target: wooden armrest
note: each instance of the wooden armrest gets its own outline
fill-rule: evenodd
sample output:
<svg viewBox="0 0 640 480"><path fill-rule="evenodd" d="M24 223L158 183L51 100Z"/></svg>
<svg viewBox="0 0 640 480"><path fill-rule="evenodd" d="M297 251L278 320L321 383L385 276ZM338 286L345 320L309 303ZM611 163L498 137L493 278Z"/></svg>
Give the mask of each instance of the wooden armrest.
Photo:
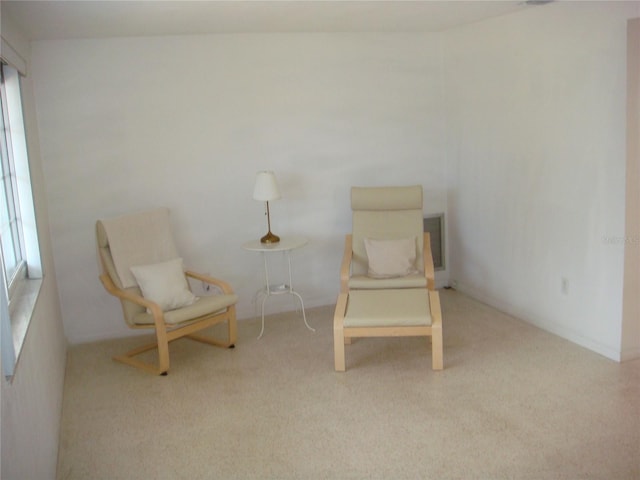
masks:
<svg viewBox="0 0 640 480"><path fill-rule="evenodd" d="M348 282L350 277L351 263L353 254L352 249L352 234L347 234L345 238L345 245L344 250L343 257L340 270L341 293L348 293Z"/></svg>
<svg viewBox="0 0 640 480"><path fill-rule="evenodd" d="M430 234L427 232L424 233L423 248L423 252L424 268L425 276L427 280L427 288L430 290L435 290L435 273L433 260L430 241Z"/></svg>
<svg viewBox="0 0 640 480"><path fill-rule="evenodd" d="M189 277L209 284L218 286L225 294L233 294L234 292L230 284L220 279L196 272L190 270L186 270L184 274Z"/></svg>
<svg viewBox="0 0 640 480"><path fill-rule="evenodd" d="M155 303L146 299L140 295L133 293L133 292L121 289L116 286L108 274L103 274L99 276L103 285L108 292L113 295L121 299L130 301L146 308L152 309Z"/></svg>
<svg viewBox="0 0 640 480"><path fill-rule="evenodd" d="M428 292L429 296L430 309L432 317L432 327L442 328L442 321L441 306L439 294L438 290L432 290Z"/></svg>
<svg viewBox="0 0 640 480"><path fill-rule="evenodd" d="M156 326L164 328L165 325L163 312L158 304L130 291L124 290L117 287L113 282L111 278L108 274L104 273L99 277L103 285L108 292L122 300L126 300L146 308L152 313Z"/></svg>

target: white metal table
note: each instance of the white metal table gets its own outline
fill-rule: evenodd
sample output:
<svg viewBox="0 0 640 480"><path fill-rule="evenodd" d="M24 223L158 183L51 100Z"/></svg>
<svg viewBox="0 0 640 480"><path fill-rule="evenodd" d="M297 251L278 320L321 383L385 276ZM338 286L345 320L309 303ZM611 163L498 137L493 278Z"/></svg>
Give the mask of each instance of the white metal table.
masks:
<svg viewBox="0 0 640 480"><path fill-rule="evenodd" d="M264 244L257 240L247 242L242 245L243 249L262 253L264 263L265 283L265 287L259 290L256 295L262 295L261 310L262 325L260 334L257 338L261 338L264 332L264 308L267 298L272 295L285 294L290 294L296 296L300 302L304 323L309 330L316 332L307 322L304 307L303 300L300 294L293 289L291 265L291 251L302 247L308 243L308 238L301 236L289 236L287 237L282 237L278 243L272 244ZM288 283L272 284L270 280L267 253L279 252L283 253L286 257L288 272Z"/></svg>

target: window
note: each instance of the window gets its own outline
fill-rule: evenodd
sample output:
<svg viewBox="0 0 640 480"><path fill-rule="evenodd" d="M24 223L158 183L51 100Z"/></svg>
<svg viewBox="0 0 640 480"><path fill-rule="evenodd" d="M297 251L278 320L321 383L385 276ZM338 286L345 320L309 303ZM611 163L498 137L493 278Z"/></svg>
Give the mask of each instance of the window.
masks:
<svg viewBox="0 0 640 480"><path fill-rule="evenodd" d="M1 331L2 345L2 364L5 376L12 376L41 283L42 274L32 195L20 90L20 76L17 70L2 62L0 73L1 80L0 91L1 116L0 121L0 163L2 180L0 184L0 263L2 267L0 274L0 312L2 319Z"/></svg>
<svg viewBox="0 0 640 480"><path fill-rule="evenodd" d="M7 68L3 66L1 74L2 84L0 102L2 113L0 124L2 135L0 139L0 155L2 171L2 181L0 185L0 194L3 200L3 207L0 211L0 231L1 249L4 266L4 274L9 287L17 283L18 277L24 276L25 264L24 256L23 237L19 217L19 199L17 193L17 182L11 140L11 133L7 103L4 72Z"/></svg>

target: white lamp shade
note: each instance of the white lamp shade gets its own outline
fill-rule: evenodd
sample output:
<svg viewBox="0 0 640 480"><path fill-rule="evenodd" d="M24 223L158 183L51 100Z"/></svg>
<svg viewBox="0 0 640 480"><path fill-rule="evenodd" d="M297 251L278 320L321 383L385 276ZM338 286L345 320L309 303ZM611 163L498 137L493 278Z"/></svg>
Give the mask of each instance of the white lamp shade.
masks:
<svg viewBox="0 0 640 480"><path fill-rule="evenodd" d="M270 201L280 199L281 196L274 173L271 171L262 171L257 173L253 196L254 199L260 201Z"/></svg>

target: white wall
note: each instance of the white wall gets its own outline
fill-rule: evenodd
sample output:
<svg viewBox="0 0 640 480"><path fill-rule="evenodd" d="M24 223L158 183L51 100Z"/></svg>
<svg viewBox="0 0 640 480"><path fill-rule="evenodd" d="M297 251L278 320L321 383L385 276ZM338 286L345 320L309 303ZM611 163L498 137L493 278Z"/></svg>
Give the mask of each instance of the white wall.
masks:
<svg viewBox="0 0 640 480"><path fill-rule="evenodd" d="M638 2L561 2L476 24L446 33L444 54L449 157L451 278L461 290L614 359L620 360L625 222L626 20L638 14Z"/></svg>
<svg viewBox="0 0 640 480"><path fill-rule="evenodd" d="M30 164L30 168L44 276L42 287L12 380L0 379L1 389L1 477L6 480L39 479L55 479L61 414L66 350L52 253L44 175L41 164L31 78L27 75L22 84L22 91ZM2 14L2 36L28 63L29 55L28 43L7 17Z"/></svg>
<svg viewBox="0 0 640 480"><path fill-rule="evenodd" d="M272 205L274 232L305 233L314 241L296 256L297 285L311 306L334 302L343 234L349 229L348 188L351 184L423 183L426 193L426 212L448 211L451 238L449 264L459 287L539 325L616 359L620 346L624 239L624 161L625 18L639 15L637 3L551 4L440 35L252 35L47 42L35 44L32 71L23 89L34 191L45 274L42 291L13 382L2 381L2 478L54 478L62 397L65 348L62 321L73 342L130 334L121 324L119 307L98 286L92 223L100 216L161 203L171 207L187 261L230 279L241 295L240 316L252 315L250 298L261 282L260 261L238 245L265 232L262 206L250 199L255 170L275 168L286 198ZM28 46L3 14L1 34L28 58ZM42 167L35 120L36 106L42 142ZM444 81L440 55L442 41L446 43ZM560 278L568 279L568 294L560 293ZM289 309L292 304L275 304L274 309Z"/></svg>
<svg viewBox="0 0 640 480"><path fill-rule="evenodd" d="M255 172L262 169L275 169L284 198L271 204L272 229L277 235L304 234L312 238L310 245L294 253L294 280L308 307L334 303L339 289L339 270L344 234L350 231L349 187L355 185L423 184L427 214L446 210L444 113L440 35L418 34L305 34L259 35L224 35L37 42L33 44L33 70L56 265L65 329L71 343L131 334L122 321L119 303L104 292L99 282L93 228L97 218L162 204L172 209L179 245L187 263L229 280L239 294L238 318L253 316L252 296L262 284L262 264L258 254L241 250L241 243L261 237L267 229L263 205L251 199ZM292 298L269 299L268 312L293 309Z"/></svg>
<svg viewBox="0 0 640 480"><path fill-rule="evenodd" d="M423 183L426 213L448 211L448 271L439 274L440 286L451 278L466 292L612 358L620 358L625 224L625 66L626 19L638 14L638 2L560 2L439 34L374 35L348 34L225 35L38 42L33 45L33 67L56 264L66 333L73 343L127 334L117 302L105 294L97 280L93 227L96 218L163 203L172 209L179 243L188 263L230 280L240 295L239 318L254 315L251 299L263 281L260 258L239 246L265 233L264 207L250 198L256 170L275 169L285 197L271 205L274 233L306 233L313 241L294 255L295 281L308 306L334 303L343 234L349 230L348 188L354 184ZM269 301L268 311L288 310L295 304L280 297Z"/></svg>
<svg viewBox="0 0 640 480"><path fill-rule="evenodd" d="M622 360L640 358L640 16L628 22L627 57L627 133L626 206L625 257L623 303L622 342L621 353Z"/></svg>

